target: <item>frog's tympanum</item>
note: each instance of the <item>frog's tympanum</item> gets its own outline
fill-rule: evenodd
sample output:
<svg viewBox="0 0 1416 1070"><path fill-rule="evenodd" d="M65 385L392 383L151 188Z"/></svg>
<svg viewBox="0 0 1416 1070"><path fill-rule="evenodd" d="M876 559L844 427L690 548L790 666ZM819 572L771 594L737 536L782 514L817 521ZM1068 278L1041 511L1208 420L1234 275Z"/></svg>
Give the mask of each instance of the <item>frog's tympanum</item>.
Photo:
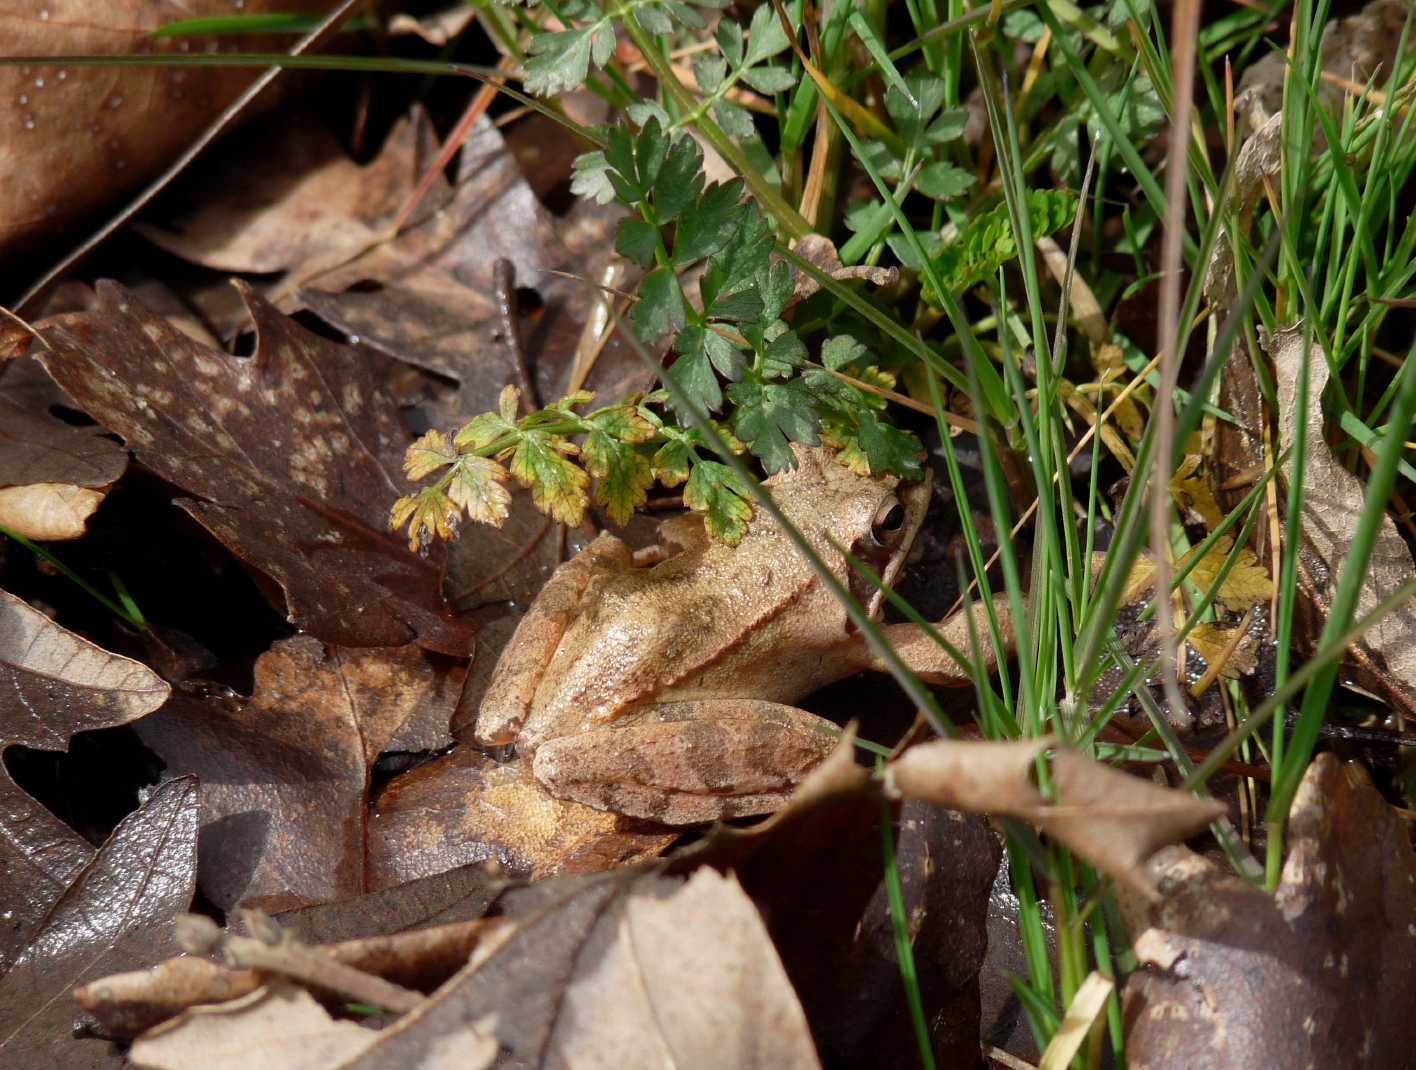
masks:
<svg viewBox="0 0 1416 1070"><path fill-rule="evenodd" d="M676 825L775 811L836 742L831 724L792 705L812 691L865 669L883 669L840 603L774 520L760 508L735 548L709 541L697 515L670 520L661 527L661 545L635 554L617 537L605 533L552 575L502 653L476 721L476 739L485 746L512 743L551 795L616 813ZM823 449L795 447L798 464L765 481L774 500L836 576L878 620L884 596L849 567L841 547L870 564L888 585L894 580L921 525L930 485L854 474ZM902 658L927 682L967 684L953 660L917 626L899 623L882 629Z"/></svg>

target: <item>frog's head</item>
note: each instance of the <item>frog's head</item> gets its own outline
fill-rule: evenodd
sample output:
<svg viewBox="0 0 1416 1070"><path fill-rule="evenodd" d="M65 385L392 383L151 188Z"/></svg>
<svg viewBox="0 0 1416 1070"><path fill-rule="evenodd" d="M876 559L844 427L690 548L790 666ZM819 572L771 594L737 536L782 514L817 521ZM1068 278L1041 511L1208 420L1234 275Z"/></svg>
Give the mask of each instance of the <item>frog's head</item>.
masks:
<svg viewBox="0 0 1416 1070"><path fill-rule="evenodd" d="M923 523L932 490L927 468L924 480L903 482L896 477L861 475L838 463L830 449L792 444L798 466L778 472L766 482L780 508L849 585L853 595L865 606L872 619L878 619L883 603L883 593L848 566L835 547L846 549L880 576L887 588L894 582Z"/></svg>

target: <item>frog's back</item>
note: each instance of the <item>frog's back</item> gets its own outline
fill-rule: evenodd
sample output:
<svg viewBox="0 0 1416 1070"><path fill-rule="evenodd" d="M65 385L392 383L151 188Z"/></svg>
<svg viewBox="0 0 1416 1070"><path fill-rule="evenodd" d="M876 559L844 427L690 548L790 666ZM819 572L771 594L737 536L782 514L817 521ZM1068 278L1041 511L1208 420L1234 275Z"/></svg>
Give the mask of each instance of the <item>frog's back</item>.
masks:
<svg viewBox="0 0 1416 1070"><path fill-rule="evenodd" d="M584 609L565 634L536 691L532 714L521 733L522 744L601 726L640 705L659 699L675 684L726 656L759 628L811 588L811 569L791 552L752 554L753 559L775 562L770 568L745 568L742 550L706 544L653 567L596 576L583 601ZM768 531L748 536L761 540L783 537Z"/></svg>

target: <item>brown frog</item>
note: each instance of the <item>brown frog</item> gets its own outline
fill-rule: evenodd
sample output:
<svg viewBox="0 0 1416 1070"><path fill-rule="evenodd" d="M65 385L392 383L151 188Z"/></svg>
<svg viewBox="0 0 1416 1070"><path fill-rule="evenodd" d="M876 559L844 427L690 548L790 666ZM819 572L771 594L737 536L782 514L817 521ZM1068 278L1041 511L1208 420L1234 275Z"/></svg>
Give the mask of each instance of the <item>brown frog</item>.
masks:
<svg viewBox="0 0 1416 1070"><path fill-rule="evenodd" d="M512 743L551 795L623 815L679 825L774 811L835 744L834 725L791 704L824 685L868 669L884 669L839 603L773 519L759 509L738 546L730 547L708 540L699 516L685 516L661 525L661 546L635 554L617 537L605 533L553 574L503 650L476 721L476 739L485 746ZM852 473L821 448L795 447L798 464L764 482L777 504L841 581L878 620L884 596L852 570L837 545L866 560L888 585L897 576L923 520L931 486ZM912 623L882 628L901 657L927 682L964 686L968 681L944 650ZM959 616L943 629L956 646L968 647L967 629Z"/></svg>

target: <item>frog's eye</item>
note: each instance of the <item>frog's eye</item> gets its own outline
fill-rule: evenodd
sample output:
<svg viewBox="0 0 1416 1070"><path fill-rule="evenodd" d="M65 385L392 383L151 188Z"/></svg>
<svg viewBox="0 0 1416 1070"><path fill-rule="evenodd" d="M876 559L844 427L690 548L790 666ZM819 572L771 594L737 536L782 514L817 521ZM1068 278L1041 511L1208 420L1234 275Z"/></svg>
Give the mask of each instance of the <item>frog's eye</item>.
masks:
<svg viewBox="0 0 1416 1070"><path fill-rule="evenodd" d="M872 536L877 545L884 547L893 547L899 540L903 532L906 518L906 510L898 500L891 498L881 504L872 522Z"/></svg>

